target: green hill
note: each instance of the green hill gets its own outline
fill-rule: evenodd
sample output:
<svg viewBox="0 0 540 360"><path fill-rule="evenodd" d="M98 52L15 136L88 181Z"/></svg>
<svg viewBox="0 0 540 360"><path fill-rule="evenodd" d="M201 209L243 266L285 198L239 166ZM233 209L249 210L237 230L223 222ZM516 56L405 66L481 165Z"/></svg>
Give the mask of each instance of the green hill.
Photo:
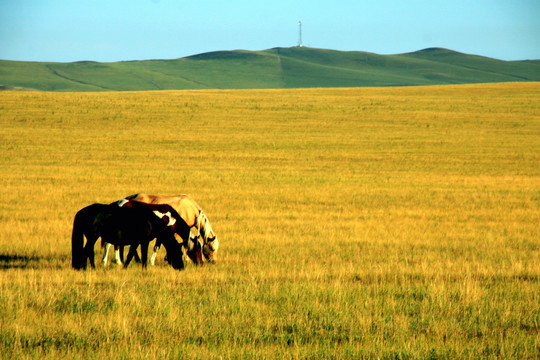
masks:
<svg viewBox="0 0 540 360"><path fill-rule="evenodd" d="M364 52L347 52L321 49L292 47L288 48L277 48L261 51L225 51L213 52L172 60L155 60L103 63L88 61L68 63L0 61L0 89L32 89L50 91L116 91L139 90L193 89L286 88L331 87L396 86L474 83L529 81L540 81L540 61L504 61L437 48L432 48L410 53L394 55L381 55Z"/></svg>

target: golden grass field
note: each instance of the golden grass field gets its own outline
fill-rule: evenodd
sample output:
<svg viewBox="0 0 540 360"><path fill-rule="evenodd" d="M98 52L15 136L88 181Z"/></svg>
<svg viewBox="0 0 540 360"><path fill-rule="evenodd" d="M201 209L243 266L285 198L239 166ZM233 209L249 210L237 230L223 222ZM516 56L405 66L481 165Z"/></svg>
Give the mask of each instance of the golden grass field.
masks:
<svg viewBox="0 0 540 360"><path fill-rule="evenodd" d="M354 358L409 359L538 359L540 355L540 83L500 84L393 88L85 93L0 92L0 358L68 358L229 359L248 358L335 359ZM73 217L80 208L95 202L109 203L137 192L192 195L206 212L220 240L217 264L176 271L164 263L165 249L159 253L157 265L144 271L135 262L126 270L113 266L85 271L71 270L70 240Z"/></svg>

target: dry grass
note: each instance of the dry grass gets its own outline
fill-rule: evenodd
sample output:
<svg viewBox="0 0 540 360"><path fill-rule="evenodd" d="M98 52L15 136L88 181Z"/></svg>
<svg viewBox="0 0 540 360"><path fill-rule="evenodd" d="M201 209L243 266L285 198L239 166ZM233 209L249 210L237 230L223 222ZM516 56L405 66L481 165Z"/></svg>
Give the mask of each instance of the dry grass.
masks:
<svg viewBox="0 0 540 360"><path fill-rule="evenodd" d="M76 93L0 92L0 267L0 358L58 358L220 358L538 358L540 354L539 318L540 128L540 85L533 83L431 87L238 91L189 91L117 93ZM114 268L83 272L70 270L70 232L75 211L93 202L110 202L139 191L164 194L191 193L205 210L221 240L219 264L177 272L162 262L145 272L133 265L126 271Z"/></svg>

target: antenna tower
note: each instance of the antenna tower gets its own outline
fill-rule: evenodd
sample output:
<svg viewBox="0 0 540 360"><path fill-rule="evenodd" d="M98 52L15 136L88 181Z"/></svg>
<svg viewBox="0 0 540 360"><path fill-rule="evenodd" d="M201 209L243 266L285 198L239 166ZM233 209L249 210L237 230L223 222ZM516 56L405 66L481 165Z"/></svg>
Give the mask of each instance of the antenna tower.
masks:
<svg viewBox="0 0 540 360"><path fill-rule="evenodd" d="M302 23L300 20L298 24L299 26L299 32L298 47L303 47L302 38Z"/></svg>

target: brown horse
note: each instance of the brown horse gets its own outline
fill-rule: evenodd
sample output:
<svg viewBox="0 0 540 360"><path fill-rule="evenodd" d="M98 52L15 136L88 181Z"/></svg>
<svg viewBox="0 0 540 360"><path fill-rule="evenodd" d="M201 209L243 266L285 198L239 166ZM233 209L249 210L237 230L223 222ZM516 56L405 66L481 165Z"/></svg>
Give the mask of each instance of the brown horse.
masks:
<svg viewBox="0 0 540 360"><path fill-rule="evenodd" d="M126 197L127 200L133 200L150 204L167 204L171 206L189 226L196 231L197 238L201 245L187 250L199 253L199 254L190 256L190 258L201 258L200 251L208 261L214 263L217 258L217 252L219 245L218 239L210 224L208 218L200 207L191 196L187 195L168 196L152 195L140 193Z"/></svg>
<svg viewBox="0 0 540 360"><path fill-rule="evenodd" d="M176 234L182 239L180 242L186 249L192 249L192 252L188 251L187 254L194 263L203 263L202 253L200 250L197 254L196 250L199 245L198 241L191 237L191 233L190 228L174 209L169 204L150 204L132 200L123 199L110 204L112 206L116 205L116 206L125 208L142 207L149 209L159 218L163 221L166 226L170 228L172 232ZM155 261L158 251L162 244L158 239L153 249L153 253L150 262L152 266L155 265ZM123 254L120 254L122 247L115 246L115 250L117 262L122 264ZM107 263L107 257L110 244L106 243L104 247L104 252L102 260L105 267ZM195 255L201 255L197 258Z"/></svg>

